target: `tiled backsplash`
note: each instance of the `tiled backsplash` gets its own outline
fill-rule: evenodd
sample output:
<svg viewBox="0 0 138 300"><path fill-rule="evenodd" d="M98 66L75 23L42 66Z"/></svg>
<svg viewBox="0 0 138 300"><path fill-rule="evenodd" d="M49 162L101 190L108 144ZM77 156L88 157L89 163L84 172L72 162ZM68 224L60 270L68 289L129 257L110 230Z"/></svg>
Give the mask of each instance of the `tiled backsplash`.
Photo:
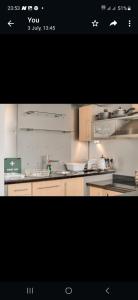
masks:
<svg viewBox="0 0 138 300"><path fill-rule="evenodd" d="M94 144L92 141L90 144L90 158L95 158L99 157L103 154L105 157L114 158L115 167L119 173L119 174L126 175L134 176L135 174L135 170L137 170L138 168L138 150L137 152L138 146L138 139L125 139L119 140L121 139L117 140L104 140L99 144Z"/></svg>

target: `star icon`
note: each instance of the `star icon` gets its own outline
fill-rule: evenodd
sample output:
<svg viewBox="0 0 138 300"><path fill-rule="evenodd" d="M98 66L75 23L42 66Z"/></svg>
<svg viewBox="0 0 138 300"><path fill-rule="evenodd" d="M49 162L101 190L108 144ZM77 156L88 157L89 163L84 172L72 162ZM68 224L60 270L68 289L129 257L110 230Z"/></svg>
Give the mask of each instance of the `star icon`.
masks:
<svg viewBox="0 0 138 300"><path fill-rule="evenodd" d="M98 23L95 19L93 22L91 22L93 26L94 27L98 27L99 21Z"/></svg>

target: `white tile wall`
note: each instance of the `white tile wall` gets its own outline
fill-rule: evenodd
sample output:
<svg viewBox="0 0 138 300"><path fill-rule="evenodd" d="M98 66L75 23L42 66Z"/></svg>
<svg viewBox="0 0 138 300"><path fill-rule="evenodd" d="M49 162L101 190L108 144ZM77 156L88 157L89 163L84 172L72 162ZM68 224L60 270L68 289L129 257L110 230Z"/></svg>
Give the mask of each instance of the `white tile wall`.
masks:
<svg viewBox="0 0 138 300"><path fill-rule="evenodd" d="M18 137L17 148L18 156L22 158L22 164L23 170L26 168L41 168L41 157L44 155L49 154L51 159L55 159L60 160L65 162L74 161L78 161L87 160L88 154L88 150L87 143L80 143L78 139L78 110L72 107L72 118L73 126L76 132L69 133L41 131L28 131L18 130ZM62 164L53 164L53 168L63 168Z"/></svg>
<svg viewBox="0 0 138 300"><path fill-rule="evenodd" d="M5 134L4 135L5 139L4 146L4 156L7 157L15 157L17 153L17 144L16 146L17 138L17 105L15 104L5 104L5 115L4 126L4 130Z"/></svg>
<svg viewBox="0 0 138 300"><path fill-rule="evenodd" d="M134 176L134 171L138 169L138 139L126 139L124 140L108 140L103 141L102 140L100 144L94 144L92 141L90 144L90 158L97 158L101 156L103 154L105 157L114 158L115 164L115 166L119 174Z"/></svg>
<svg viewBox="0 0 138 300"><path fill-rule="evenodd" d="M70 133L53 132L41 131L29 131L19 130L18 133L18 156L22 158L22 164L23 170L26 168L41 168L42 159L41 161L41 159L43 155L49 154L49 158L54 160L58 160L65 161L65 162L70 161L71 151L70 143L71 139Z"/></svg>

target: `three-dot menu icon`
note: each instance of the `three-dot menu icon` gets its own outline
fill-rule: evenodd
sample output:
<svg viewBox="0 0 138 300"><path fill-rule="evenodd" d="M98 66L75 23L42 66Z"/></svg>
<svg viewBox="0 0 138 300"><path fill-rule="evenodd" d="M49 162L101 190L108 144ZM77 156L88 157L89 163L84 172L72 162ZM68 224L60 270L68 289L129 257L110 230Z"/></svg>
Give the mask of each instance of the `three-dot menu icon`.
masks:
<svg viewBox="0 0 138 300"><path fill-rule="evenodd" d="M130 29L131 25L131 20L129 18L128 22L128 26Z"/></svg>

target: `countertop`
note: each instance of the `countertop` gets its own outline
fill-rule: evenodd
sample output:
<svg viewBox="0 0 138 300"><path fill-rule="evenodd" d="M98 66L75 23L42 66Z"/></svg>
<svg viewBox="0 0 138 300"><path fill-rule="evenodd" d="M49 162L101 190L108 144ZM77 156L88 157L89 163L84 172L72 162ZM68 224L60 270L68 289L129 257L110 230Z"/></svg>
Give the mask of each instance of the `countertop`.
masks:
<svg viewBox="0 0 138 300"><path fill-rule="evenodd" d="M105 171L99 171L79 172L72 172L68 174L64 175L62 174L58 174L54 173L47 177L31 177L27 177L20 179L5 180L5 184L13 184L22 183L38 181L53 180L65 179L70 178L81 177L90 176L106 174L111 174L116 172L113 170L107 170Z"/></svg>
<svg viewBox="0 0 138 300"><path fill-rule="evenodd" d="M128 192L124 193L123 192L121 196L138 196L138 186L125 184L120 182L121 183L114 183L116 186L123 189L124 188L129 189L133 189L133 191ZM100 187L104 189L115 191L116 191L115 187L107 187L107 185L113 184L113 181L111 180L104 180L102 181L95 182L89 183L86 184L89 186L97 187L101 188Z"/></svg>
<svg viewBox="0 0 138 300"><path fill-rule="evenodd" d="M138 197L138 186L137 186L135 191L122 194L121 196L132 196L130 197L134 196L136 197L137 195Z"/></svg>

